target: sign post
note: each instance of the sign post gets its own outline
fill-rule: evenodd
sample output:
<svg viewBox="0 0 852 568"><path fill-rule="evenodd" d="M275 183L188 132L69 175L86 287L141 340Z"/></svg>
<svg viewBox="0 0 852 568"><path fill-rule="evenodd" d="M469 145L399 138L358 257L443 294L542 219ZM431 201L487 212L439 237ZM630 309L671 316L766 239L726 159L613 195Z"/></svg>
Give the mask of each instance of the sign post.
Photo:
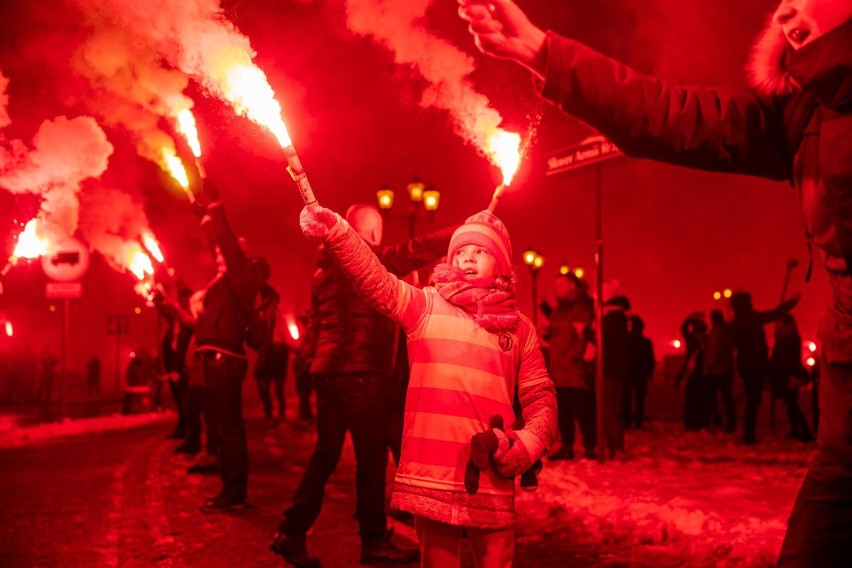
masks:
<svg viewBox="0 0 852 568"><path fill-rule="evenodd" d="M603 359L604 354L602 321L603 317L604 250L603 229L603 185L602 172L603 162L624 156L620 149L602 136L593 136L576 145L561 149L551 154L547 161L546 175L561 174L594 165L596 182L596 234L595 257L595 335L596 347L595 370L596 423L597 453L598 463L604 463L606 446L604 434L604 392Z"/></svg>
<svg viewBox="0 0 852 568"><path fill-rule="evenodd" d="M61 318L60 353L59 420L63 421L65 416L67 373L67 354L70 331L71 299L80 298L82 294L82 287L79 280L87 271L89 263L89 252L85 245L77 239L71 238L59 243L55 254L41 256L41 266L46 275L54 281L46 284L46 298L63 299Z"/></svg>

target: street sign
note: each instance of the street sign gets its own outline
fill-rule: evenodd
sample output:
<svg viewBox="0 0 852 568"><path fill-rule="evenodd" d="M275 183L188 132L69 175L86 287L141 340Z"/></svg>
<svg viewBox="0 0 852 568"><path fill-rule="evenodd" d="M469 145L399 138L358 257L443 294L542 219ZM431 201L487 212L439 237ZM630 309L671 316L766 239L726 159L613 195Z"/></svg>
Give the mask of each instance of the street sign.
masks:
<svg viewBox="0 0 852 568"><path fill-rule="evenodd" d="M623 156L623 152L614 144L601 136L593 136L576 145L561 149L551 154L547 161L546 175L551 175L576 169L607 160Z"/></svg>
<svg viewBox="0 0 852 568"><path fill-rule="evenodd" d="M50 299L77 299L82 297L82 286L80 282L50 282L46 284L46 297Z"/></svg>
<svg viewBox="0 0 852 568"><path fill-rule="evenodd" d="M57 250L51 255L45 255L41 257L41 265L46 275L51 279L58 282L71 282L79 280L85 273L89 264L89 252L86 246L77 239L69 238L58 245Z"/></svg>

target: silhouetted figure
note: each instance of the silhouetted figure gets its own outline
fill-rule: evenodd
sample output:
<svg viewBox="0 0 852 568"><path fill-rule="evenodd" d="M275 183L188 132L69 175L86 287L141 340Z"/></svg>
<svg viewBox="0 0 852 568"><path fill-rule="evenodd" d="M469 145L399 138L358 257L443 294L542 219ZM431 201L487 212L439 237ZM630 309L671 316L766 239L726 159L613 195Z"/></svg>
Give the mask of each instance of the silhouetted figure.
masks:
<svg viewBox="0 0 852 568"><path fill-rule="evenodd" d="M89 396L100 394L101 374L102 363L95 353L86 364L87 375L87 393Z"/></svg>
<svg viewBox="0 0 852 568"><path fill-rule="evenodd" d="M37 402L49 406L52 396L53 388L57 373L57 368L59 365L59 360L45 347L40 356L38 362L38 388L36 398Z"/></svg>
<svg viewBox="0 0 852 568"><path fill-rule="evenodd" d="M775 340L770 361L771 390L774 398L779 398L783 400L790 424L790 431L786 437L795 438L805 442L813 441L814 437L808 425L803 412L798 403L800 386L806 383L809 378L801 359L801 349L802 343L795 320L791 314L785 314L780 318L775 331Z"/></svg>
<svg viewBox="0 0 852 568"><path fill-rule="evenodd" d="M726 432L734 432L736 428L736 414L733 396L734 358L734 340L731 325L725 321L721 310L714 310L710 312L711 322L711 327L706 339L704 355L704 371L709 391L708 401L711 415L717 416L718 412L718 401L720 398L725 414L725 420L724 427Z"/></svg>
<svg viewBox="0 0 852 568"><path fill-rule="evenodd" d="M286 402L284 392L284 387L289 359L289 350L286 342L284 326L279 325L278 316L279 295L271 285L267 284L260 289L259 301L262 307L257 309L262 309L272 324L268 326L262 343L257 350L258 355L253 372L253 376L257 382L258 391L263 407L265 418L269 421L286 419ZM273 409L272 391L273 387L278 405L277 414Z"/></svg>
<svg viewBox="0 0 852 568"><path fill-rule="evenodd" d="M602 323L604 392L603 411L604 432L606 445L611 457L615 457L624 450L624 437L620 414L621 392L629 377L631 343L627 313L630 308L630 301L624 296L615 296L604 304L604 314Z"/></svg>
<svg viewBox="0 0 852 568"><path fill-rule="evenodd" d="M312 383L310 368L316 342L316 329L310 326L311 319L309 310L306 315L299 316L296 323L299 334L298 340L294 340L295 355L293 361L293 371L296 389L299 399L298 419L304 425L308 425L313 418L311 402Z"/></svg>
<svg viewBox="0 0 852 568"><path fill-rule="evenodd" d="M707 332L707 326L703 312L695 312L687 317L681 327L681 332L685 341L686 353L683 367L677 377L675 382L678 386L685 378L687 382L684 391L684 426L686 431L695 431L708 427L709 422L707 398L707 379L704 373L704 362Z"/></svg>
<svg viewBox="0 0 852 568"><path fill-rule="evenodd" d="M627 380L622 391L622 419L626 426L634 425L639 429L644 428L645 410L645 403L648 385L654 374L656 363L652 341L644 335L644 322L638 315L630 316L630 366Z"/></svg>
<svg viewBox="0 0 852 568"><path fill-rule="evenodd" d="M795 306L799 299L798 295L770 311L760 312L753 309L751 294L746 292L736 292L731 299L731 306L734 313L732 327L737 356L737 367L744 384L746 399L746 407L744 417L743 442L748 445L756 444L756 423L766 376L769 369L768 347L763 326L779 319Z"/></svg>
<svg viewBox="0 0 852 568"><path fill-rule="evenodd" d="M186 319L164 307L163 303L155 302L164 318L166 323L166 330L163 336L161 346L162 370L165 378L168 382L178 416L178 422L169 437L178 439L187 437L187 422L189 382L186 370L186 362L187 354L193 333L194 322L190 323ZM193 291L182 283L177 283L177 303L180 309L185 313L189 311L189 301Z"/></svg>
<svg viewBox="0 0 852 568"><path fill-rule="evenodd" d="M582 444L587 458L596 457L596 443L593 350L589 348L593 338L592 326L594 318L594 309L592 301L581 282L573 273L557 275L554 284L556 299L555 306L544 302L540 307L542 312L548 319L543 345L549 350L548 366L549 374L554 383L558 408L558 422L562 447L548 456L550 460L574 459L575 421L579 426L582 436Z"/></svg>

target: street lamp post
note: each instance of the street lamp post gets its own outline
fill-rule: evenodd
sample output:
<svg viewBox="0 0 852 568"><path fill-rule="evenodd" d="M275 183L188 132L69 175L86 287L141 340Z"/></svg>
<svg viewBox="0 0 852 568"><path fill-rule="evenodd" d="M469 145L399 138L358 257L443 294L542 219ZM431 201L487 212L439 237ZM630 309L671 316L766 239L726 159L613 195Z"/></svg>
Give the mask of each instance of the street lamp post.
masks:
<svg viewBox="0 0 852 568"><path fill-rule="evenodd" d="M408 220L409 238L414 238L416 234L416 221L421 210L425 210L431 215L439 207L440 192L432 186L427 187L422 180L415 176L407 183L406 187L410 202L408 210L404 215ZM376 192L378 206L384 216L392 217L391 210L394 204L395 191L386 186L384 186Z"/></svg>
<svg viewBox="0 0 852 568"><path fill-rule="evenodd" d="M528 266L530 270L532 281L532 319L535 330L538 330L538 299L537 284L539 271L544 263L544 257L532 248L528 248L523 255L524 264Z"/></svg>

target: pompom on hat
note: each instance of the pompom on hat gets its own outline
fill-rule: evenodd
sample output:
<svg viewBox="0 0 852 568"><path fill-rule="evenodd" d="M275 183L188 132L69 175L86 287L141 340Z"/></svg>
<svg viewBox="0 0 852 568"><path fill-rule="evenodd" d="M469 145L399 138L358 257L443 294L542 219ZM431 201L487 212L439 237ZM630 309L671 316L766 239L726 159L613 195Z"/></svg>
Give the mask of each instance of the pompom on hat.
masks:
<svg viewBox="0 0 852 568"><path fill-rule="evenodd" d="M449 244L447 262L451 263L458 249L465 245L474 244L483 247L495 258L499 274L506 275L512 275L512 249L508 231L503 223L498 218L488 211L481 211L469 217L453 234Z"/></svg>

